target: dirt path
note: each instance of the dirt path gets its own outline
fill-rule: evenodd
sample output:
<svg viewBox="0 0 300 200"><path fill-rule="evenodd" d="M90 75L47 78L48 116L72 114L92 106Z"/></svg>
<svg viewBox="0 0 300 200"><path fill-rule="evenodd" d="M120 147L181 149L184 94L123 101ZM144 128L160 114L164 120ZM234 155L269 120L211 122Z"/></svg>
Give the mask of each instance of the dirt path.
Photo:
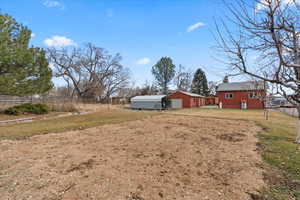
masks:
<svg viewBox="0 0 300 200"><path fill-rule="evenodd" d="M79 131L67 132L63 134L52 134L35 136L27 140L18 141L0 140L0 199L53 199L75 200L84 199L117 200L141 200L174 199L199 200L203 199L216 200L243 200L250 199L248 193L254 193L264 185L261 170L258 166L261 161L256 149L256 140L254 136L259 129L254 124L243 121L208 119L186 116L173 116L163 115L149 119L114 125L110 125Z"/></svg>

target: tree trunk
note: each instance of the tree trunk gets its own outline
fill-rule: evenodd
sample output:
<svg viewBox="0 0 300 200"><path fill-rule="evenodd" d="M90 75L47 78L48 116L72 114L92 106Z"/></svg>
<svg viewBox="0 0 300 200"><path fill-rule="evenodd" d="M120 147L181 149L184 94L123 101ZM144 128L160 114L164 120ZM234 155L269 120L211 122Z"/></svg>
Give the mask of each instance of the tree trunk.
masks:
<svg viewBox="0 0 300 200"><path fill-rule="evenodd" d="M296 144L300 144L300 107L299 106L297 107L298 113L298 122L297 126L298 124L297 131L297 137L295 142Z"/></svg>
<svg viewBox="0 0 300 200"><path fill-rule="evenodd" d="M268 120L269 116L268 108L267 110L265 107L264 111L264 115L266 120Z"/></svg>

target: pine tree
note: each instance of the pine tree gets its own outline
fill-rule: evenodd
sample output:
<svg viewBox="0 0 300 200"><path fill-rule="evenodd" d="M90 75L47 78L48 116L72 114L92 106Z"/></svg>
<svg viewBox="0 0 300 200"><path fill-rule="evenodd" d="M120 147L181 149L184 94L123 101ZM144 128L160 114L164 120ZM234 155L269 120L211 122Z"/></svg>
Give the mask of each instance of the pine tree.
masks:
<svg viewBox="0 0 300 200"><path fill-rule="evenodd" d="M168 87L175 75L175 67L176 67L173 63L171 58L167 57L162 57L152 68L152 74L153 74L157 84L162 90L163 94L167 94L168 92Z"/></svg>
<svg viewBox="0 0 300 200"><path fill-rule="evenodd" d="M49 91L52 87L51 77L52 79L52 73L49 67L49 64L45 56L45 50L35 47L29 47L29 41L31 37L31 31L26 27L19 23L9 15L0 14L0 94L19 95L41 94Z"/></svg>
<svg viewBox="0 0 300 200"><path fill-rule="evenodd" d="M200 95L207 96L208 96L210 92L209 91L207 80L205 73L200 67L195 73L194 76L192 83L192 92Z"/></svg>

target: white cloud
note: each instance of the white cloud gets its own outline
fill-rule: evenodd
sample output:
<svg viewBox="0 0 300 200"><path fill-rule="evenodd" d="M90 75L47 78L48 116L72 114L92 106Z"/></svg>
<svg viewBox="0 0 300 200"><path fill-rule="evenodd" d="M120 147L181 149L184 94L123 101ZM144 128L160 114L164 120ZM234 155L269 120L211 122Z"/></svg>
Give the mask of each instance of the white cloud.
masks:
<svg viewBox="0 0 300 200"><path fill-rule="evenodd" d="M266 4L269 2L266 0L263 0L259 1L256 5L256 11L258 11L266 8ZM300 0L285 0L281 0L281 4L284 5L291 4L289 5L294 5L294 1L297 3L300 3ZM277 3L277 1L273 0L275 1L272 1L273 4Z"/></svg>
<svg viewBox="0 0 300 200"><path fill-rule="evenodd" d="M205 25L203 22L198 22L192 25L187 28L187 32L191 32Z"/></svg>
<svg viewBox="0 0 300 200"><path fill-rule="evenodd" d="M44 1L43 5L50 8L54 7L59 8L63 10L64 8L64 6L61 2L52 0L47 0L45 1Z"/></svg>
<svg viewBox="0 0 300 200"><path fill-rule="evenodd" d="M146 58L139 59L136 63L139 65L145 65L149 63L150 63L151 60L149 58L145 57Z"/></svg>
<svg viewBox="0 0 300 200"><path fill-rule="evenodd" d="M62 47L73 46L77 46L77 44L72 40L66 37L62 36L54 36L52 37L44 40L44 42L45 44L50 47L55 47L57 48Z"/></svg>
<svg viewBox="0 0 300 200"><path fill-rule="evenodd" d="M31 38L33 38L37 35L35 33L31 33Z"/></svg>

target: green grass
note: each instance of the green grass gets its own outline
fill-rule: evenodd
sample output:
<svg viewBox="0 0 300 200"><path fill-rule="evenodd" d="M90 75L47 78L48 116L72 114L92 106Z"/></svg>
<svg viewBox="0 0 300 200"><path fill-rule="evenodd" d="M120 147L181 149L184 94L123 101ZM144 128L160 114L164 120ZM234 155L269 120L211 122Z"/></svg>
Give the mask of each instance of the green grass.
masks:
<svg viewBox="0 0 300 200"><path fill-rule="evenodd" d="M296 137L297 123L297 119L282 113L276 112L269 112L269 120L265 120L263 111L259 110L245 110L225 109L221 110L217 109L186 109L188 110L176 111L171 111L174 113L180 113L190 115L194 115L205 118L210 117L216 118L248 120L253 121L258 125L262 127L262 131L258 134L259 142L261 147L263 160L272 166L274 171L272 172L266 170L266 179L270 186L263 194L262 199L300 199L300 145L292 144ZM274 174L280 173L280 178L277 178L274 182Z"/></svg>
<svg viewBox="0 0 300 200"><path fill-rule="evenodd" d="M135 111L115 110L111 110L109 111L105 111L82 115L75 115L63 117L48 119L41 120L25 123L16 124L0 125L0 139L23 139L34 135L51 133L54 132L62 132L70 130L75 130L98 126L101 125L117 123L125 122L144 118L148 116L156 114L155 112L139 112Z"/></svg>

